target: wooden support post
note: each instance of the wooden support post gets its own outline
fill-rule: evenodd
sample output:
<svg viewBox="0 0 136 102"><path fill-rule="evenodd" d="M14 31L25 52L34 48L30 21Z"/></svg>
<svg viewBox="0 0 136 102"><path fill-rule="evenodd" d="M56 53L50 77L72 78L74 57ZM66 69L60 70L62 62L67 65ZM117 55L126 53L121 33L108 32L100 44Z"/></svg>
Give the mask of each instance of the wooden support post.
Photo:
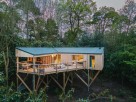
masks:
<svg viewBox="0 0 136 102"><path fill-rule="evenodd" d="M33 74L33 91L35 91L35 74Z"/></svg>
<svg viewBox="0 0 136 102"><path fill-rule="evenodd" d="M73 83L73 74L74 73L70 72L70 78L67 80L69 80L72 85Z"/></svg>
<svg viewBox="0 0 136 102"><path fill-rule="evenodd" d="M47 86L49 83L48 78L48 74L47 77Z"/></svg>
<svg viewBox="0 0 136 102"><path fill-rule="evenodd" d="M90 76L89 72L90 72L88 68L88 90L89 92L90 82Z"/></svg>
<svg viewBox="0 0 136 102"><path fill-rule="evenodd" d="M77 68L77 60L76 62L76 70Z"/></svg>
<svg viewBox="0 0 136 102"><path fill-rule="evenodd" d="M35 70L36 72L35 67L35 57L33 57L33 78L32 83L33 87L33 91L35 91Z"/></svg>
<svg viewBox="0 0 136 102"><path fill-rule="evenodd" d="M70 75L70 74L66 77L68 78L65 78L65 88L69 79Z"/></svg>
<svg viewBox="0 0 136 102"><path fill-rule="evenodd" d="M16 77L17 81L17 91L19 91L18 88L18 77ZM18 74L18 73L17 72L17 74Z"/></svg>
<svg viewBox="0 0 136 102"><path fill-rule="evenodd" d="M67 72L68 70L68 61L67 63Z"/></svg>
<svg viewBox="0 0 136 102"><path fill-rule="evenodd" d="M71 78L72 84L73 86L73 79L74 81L73 73L71 73Z"/></svg>
<svg viewBox="0 0 136 102"><path fill-rule="evenodd" d="M40 75L38 75L38 79L37 82L35 90L36 88L36 92L38 89L40 79Z"/></svg>
<svg viewBox="0 0 136 102"><path fill-rule="evenodd" d="M100 70L97 71L99 72L97 72L89 85L90 86L96 78L100 72Z"/></svg>
<svg viewBox="0 0 136 102"><path fill-rule="evenodd" d="M65 89L66 85L65 78L65 71L63 74L63 92L65 96Z"/></svg>
<svg viewBox="0 0 136 102"><path fill-rule="evenodd" d="M56 69L56 73L58 73L58 71L57 64L55 64Z"/></svg>
<svg viewBox="0 0 136 102"><path fill-rule="evenodd" d="M43 81L44 80L44 76L43 79L42 79L41 75L40 78L39 83L36 88L37 91L40 86L42 82L45 86L45 88L47 84Z"/></svg>

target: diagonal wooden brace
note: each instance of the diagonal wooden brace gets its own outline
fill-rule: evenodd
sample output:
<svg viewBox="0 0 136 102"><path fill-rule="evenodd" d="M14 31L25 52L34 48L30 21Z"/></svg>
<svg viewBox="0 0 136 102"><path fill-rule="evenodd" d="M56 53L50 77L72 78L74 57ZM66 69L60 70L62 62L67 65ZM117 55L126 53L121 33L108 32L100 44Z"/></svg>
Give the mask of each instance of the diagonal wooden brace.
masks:
<svg viewBox="0 0 136 102"><path fill-rule="evenodd" d="M100 72L100 70L98 71L97 72L93 78L90 84L89 83L89 88L91 85L99 74Z"/></svg>
<svg viewBox="0 0 136 102"><path fill-rule="evenodd" d="M24 79L24 83L26 79L28 75L28 73ZM22 83L21 83L17 86L19 87Z"/></svg>
<svg viewBox="0 0 136 102"><path fill-rule="evenodd" d="M76 72L75 74L87 87L88 85L83 78L81 78Z"/></svg>
<svg viewBox="0 0 136 102"><path fill-rule="evenodd" d="M54 77L50 76L56 83L63 91L64 89L63 88Z"/></svg>
<svg viewBox="0 0 136 102"><path fill-rule="evenodd" d="M87 76L88 78L88 73L84 72L86 71L81 71ZM93 78L90 76L89 77L92 81Z"/></svg>
<svg viewBox="0 0 136 102"><path fill-rule="evenodd" d="M21 77L17 74L16 73L17 76L24 85L30 92L31 94L32 92L30 89Z"/></svg>
<svg viewBox="0 0 136 102"><path fill-rule="evenodd" d="M66 87L68 81L70 76L70 74L69 74L66 80L64 88L65 87Z"/></svg>

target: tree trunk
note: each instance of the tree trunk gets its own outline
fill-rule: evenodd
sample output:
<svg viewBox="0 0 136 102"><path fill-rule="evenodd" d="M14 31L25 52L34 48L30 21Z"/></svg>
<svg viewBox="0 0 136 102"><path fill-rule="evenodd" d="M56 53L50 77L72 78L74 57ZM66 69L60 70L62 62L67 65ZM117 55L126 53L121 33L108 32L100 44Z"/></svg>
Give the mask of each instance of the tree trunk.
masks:
<svg viewBox="0 0 136 102"><path fill-rule="evenodd" d="M7 84L8 87L8 74L9 70L8 72L9 62L9 49L7 45L6 50L7 51L3 52L3 56L5 67L5 71Z"/></svg>

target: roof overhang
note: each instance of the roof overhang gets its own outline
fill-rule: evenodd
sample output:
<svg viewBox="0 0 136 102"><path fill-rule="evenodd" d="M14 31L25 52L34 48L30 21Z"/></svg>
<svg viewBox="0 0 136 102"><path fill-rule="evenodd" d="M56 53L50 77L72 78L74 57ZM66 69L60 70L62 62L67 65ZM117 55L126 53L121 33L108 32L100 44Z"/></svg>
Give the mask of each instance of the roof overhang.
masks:
<svg viewBox="0 0 136 102"><path fill-rule="evenodd" d="M42 56L52 54L103 54L104 52L104 48L102 47L84 47L80 48L82 47L78 48L80 47L66 48L61 47L63 48L53 48L39 47L41 48L37 47L17 47L16 50L16 56L19 57L27 57Z"/></svg>

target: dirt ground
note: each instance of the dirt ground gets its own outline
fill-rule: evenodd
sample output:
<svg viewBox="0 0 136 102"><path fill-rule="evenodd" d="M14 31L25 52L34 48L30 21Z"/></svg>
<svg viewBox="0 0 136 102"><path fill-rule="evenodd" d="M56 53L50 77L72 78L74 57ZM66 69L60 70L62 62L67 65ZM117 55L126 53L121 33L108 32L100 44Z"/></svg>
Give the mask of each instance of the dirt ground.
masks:
<svg viewBox="0 0 136 102"><path fill-rule="evenodd" d="M132 94L130 90L130 88L126 87L124 87L124 86L120 84L115 81L111 80L107 80L106 78L101 79L98 77L93 83L91 86L89 92L88 89L85 84L84 85L82 81L77 78L74 78L74 82L73 85L69 84L67 86L67 90L71 90L69 89L74 88L74 93L72 95L72 99L65 101L66 102L76 102L80 99L81 100L89 98L88 99L88 101L83 101L86 102L136 102L136 101L131 98L134 98L130 95ZM50 86L47 91L47 97L48 95L47 102L60 102L59 97L61 93L61 89L60 89L56 86ZM78 101L80 102L82 101Z"/></svg>

